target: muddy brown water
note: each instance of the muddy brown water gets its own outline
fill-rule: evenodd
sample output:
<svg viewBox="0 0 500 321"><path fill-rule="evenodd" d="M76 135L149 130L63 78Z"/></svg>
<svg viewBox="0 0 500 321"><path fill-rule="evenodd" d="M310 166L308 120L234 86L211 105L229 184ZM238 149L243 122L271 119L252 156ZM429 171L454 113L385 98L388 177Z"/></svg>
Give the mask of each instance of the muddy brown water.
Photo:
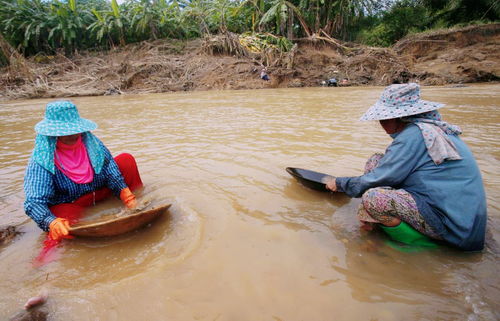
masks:
<svg viewBox="0 0 500 321"><path fill-rule="evenodd" d="M355 216L358 200L309 190L298 184L285 170L286 166L300 167L337 175L359 175L370 154L384 150L391 140L375 122L359 122L358 118L380 95L382 87L325 88L206 92L74 98L82 116L94 120L100 127L94 133L103 140L113 153L129 152L136 156L146 187L144 194L173 204L167 215L144 229L119 237L98 240L78 239L63 242L58 261L36 269L30 264L40 249L44 234L24 215L22 185L24 170L34 143L33 127L43 116L45 99L0 103L0 225L17 224L24 233L0 250L0 320L17 313L27 298L46 288L49 292L48 309L52 320L429 320L494 320L499 318L500 286L498 279L498 249L490 245L483 253L467 254L448 248L416 253L405 253L388 246L384 235L360 231ZM499 150L500 84L485 84L460 88L424 87L423 98L447 103L441 111L446 121L462 126L464 138L476 156L484 178L488 198L489 224L494 238L499 238L500 196ZM111 199L91 210L90 214L113 211L121 203Z"/></svg>

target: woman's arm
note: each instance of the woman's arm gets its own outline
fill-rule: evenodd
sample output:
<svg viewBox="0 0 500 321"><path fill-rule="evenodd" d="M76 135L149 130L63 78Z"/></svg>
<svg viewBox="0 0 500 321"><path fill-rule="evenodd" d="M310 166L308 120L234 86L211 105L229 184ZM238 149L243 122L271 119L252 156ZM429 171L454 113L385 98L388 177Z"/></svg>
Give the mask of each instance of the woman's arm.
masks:
<svg viewBox="0 0 500 321"><path fill-rule="evenodd" d="M36 162L30 161L25 174L24 183L25 198L24 207L25 213L36 222L36 223L43 231L48 231L50 223L56 218L52 212L50 211L48 206L50 198L54 196L55 190L53 180L53 175L48 171L38 164Z"/></svg>
<svg viewBox="0 0 500 321"><path fill-rule="evenodd" d="M393 142L387 149L384 156L379 162L378 166L370 172L364 175L356 177L336 177L336 188L338 192L343 192L352 197L360 197L367 189L375 187L386 186L398 188L415 169L425 152L425 146L418 128L414 128L409 130L407 129L400 133Z"/></svg>

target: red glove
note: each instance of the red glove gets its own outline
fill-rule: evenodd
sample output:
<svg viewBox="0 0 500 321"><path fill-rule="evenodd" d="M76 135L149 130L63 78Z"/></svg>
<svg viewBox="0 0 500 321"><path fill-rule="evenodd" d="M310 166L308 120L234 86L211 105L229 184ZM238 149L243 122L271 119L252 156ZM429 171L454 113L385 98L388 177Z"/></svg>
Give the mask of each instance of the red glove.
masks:
<svg viewBox="0 0 500 321"><path fill-rule="evenodd" d="M132 193L128 187L123 189L122 189L120 193L120 198L127 208L132 209L136 207L137 206L137 202L134 194Z"/></svg>
<svg viewBox="0 0 500 321"><path fill-rule="evenodd" d="M57 241L69 237L69 231L70 225L68 220L64 218L55 218L49 225L49 237L52 239Z"/></svg>

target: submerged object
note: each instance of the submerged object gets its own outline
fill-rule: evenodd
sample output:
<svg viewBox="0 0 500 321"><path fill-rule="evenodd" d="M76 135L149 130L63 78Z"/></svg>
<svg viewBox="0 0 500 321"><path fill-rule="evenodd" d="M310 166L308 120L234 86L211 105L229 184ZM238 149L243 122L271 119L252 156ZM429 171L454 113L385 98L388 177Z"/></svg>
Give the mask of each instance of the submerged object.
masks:
<svg viewBox="0 0 500 321"><path fill-rule="evenodd" d="M32 297L28 299L24 306L24 309L20 311L8 319L10 321L46 321L48 318L48 314L47 310L43 308L43 304L47 301L48 297L48 293L46 289L44 289L36 296Z"/></svg>
<svg viewBox="0 0 500 321"><path fill-rule="evenodd" d="M24 307L25 310L28 310L38 305L44 304L47 300L48 296L48 292L44 289L36 296L29 298L25 304Z"/></svg>
<svg viewBox="0 0 500 321"><path fill-rule="evenodd" d="M98 220L89 222L80 222L70 227L70 235L89 237L101 237L118 235L137 229L151 222L165 212L172 204L167 204L165 205L159 206L148 209L143 209L136 211L131 211L129 215L107 216Z"/></svg>
<svg viewBox="0 0 500 321"><path fill-rule="evenodd" d="M333 177L329 175L309 170L291 167L287 167L285 170L302 184L307 187L315 190L325 192L330 191L326 187L326 182Z"/></svg>

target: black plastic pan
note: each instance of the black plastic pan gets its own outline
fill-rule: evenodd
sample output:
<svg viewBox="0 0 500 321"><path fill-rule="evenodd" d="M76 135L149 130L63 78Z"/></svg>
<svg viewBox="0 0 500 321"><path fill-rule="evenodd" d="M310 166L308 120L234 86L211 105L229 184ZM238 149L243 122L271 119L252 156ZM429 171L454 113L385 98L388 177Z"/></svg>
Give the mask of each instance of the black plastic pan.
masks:
<svg viewBox="0 0 500 321"><path fill-rule="evenodd" d="M326 184L324 182L330 175L325 174L309 170L291 167L287 167L285 170L302 184L307 187L315 190L325 192L330 191L326 188Z"/></svg>

